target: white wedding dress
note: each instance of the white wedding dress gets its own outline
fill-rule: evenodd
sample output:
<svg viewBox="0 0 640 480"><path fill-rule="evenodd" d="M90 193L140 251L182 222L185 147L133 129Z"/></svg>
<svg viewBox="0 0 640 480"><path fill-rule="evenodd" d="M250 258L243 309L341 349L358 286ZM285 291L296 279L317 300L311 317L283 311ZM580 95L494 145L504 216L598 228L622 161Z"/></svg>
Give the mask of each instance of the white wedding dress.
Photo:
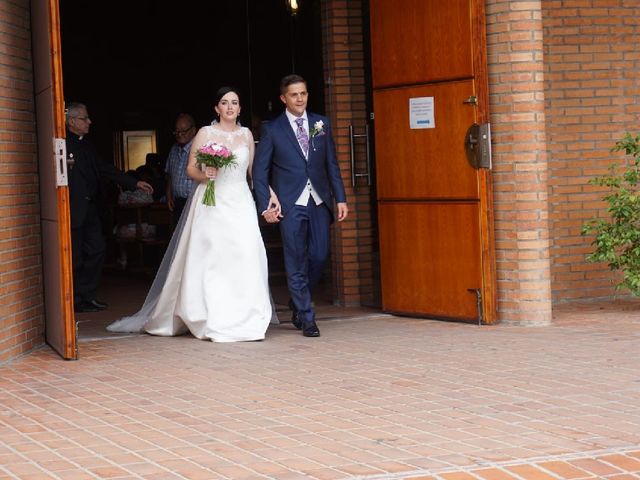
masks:
<svg viewBox="0 0 640 480"><path fill-rule="evenodd" d="M252 341L264 339L269 322L277 323L277 317L270 298L266 252L259 228L255 204L246 180L250 151L249 146L253 139L248 129L242 127L231 133L223 131L216 124L205 127L206 139L227 146L235 154L237 165L219 169L215 183L215 206L204 206L201 201L207 184L201 182L192 193L142 309L136 314L117 321L107 327L110 332L146 332L153 335L172 336L190 332L194 337L221 342Z"/></svg>

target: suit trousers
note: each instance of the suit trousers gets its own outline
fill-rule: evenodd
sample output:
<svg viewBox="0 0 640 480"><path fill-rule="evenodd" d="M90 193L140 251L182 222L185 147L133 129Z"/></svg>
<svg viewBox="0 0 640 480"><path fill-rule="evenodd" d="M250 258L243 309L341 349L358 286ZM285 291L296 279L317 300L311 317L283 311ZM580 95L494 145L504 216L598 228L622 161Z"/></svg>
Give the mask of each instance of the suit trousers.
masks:
<svg viewBox="0 0 640 480"><path fill-rule="evenodd" d="M330 245L330 235L331 213L325 203L317 206L311 197L307 206L294 205L284 216L280 223L280 227L283 244L285 269L291 299L303 322L313 321L316 317L311 304L311 293L320 280L329 255Z"/></svg>
<svg viewBox="0 0 640 480"><path fill-rule="evenodd" d="M73 278L74 282L74 303L95 300L96 292L100 278L105 255L106 246L102 230L102 224L97 207L94 203L89 203L85 219L81 226L71 229Z"/></svg>

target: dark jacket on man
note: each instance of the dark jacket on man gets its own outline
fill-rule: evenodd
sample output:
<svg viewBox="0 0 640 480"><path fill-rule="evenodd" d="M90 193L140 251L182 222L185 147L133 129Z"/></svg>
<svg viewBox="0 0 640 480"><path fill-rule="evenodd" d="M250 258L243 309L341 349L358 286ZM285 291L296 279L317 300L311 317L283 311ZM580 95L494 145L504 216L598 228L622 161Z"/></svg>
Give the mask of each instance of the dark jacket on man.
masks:
<svg viewBox="0 0 640 480"><path fill-rule="evenodd" d="M68 158L73 158L73 164L68 170L69 191L70 197L71 225L72 229L80 227L84 222L90 203L94 203L100 212L106 208L105 195L102 185L101 178L103 177L113 181L128 190L136 190L137 179L124 173L112 164L101 159L95 147L90 141L71 132L67 131L66 146Z"/></svg>

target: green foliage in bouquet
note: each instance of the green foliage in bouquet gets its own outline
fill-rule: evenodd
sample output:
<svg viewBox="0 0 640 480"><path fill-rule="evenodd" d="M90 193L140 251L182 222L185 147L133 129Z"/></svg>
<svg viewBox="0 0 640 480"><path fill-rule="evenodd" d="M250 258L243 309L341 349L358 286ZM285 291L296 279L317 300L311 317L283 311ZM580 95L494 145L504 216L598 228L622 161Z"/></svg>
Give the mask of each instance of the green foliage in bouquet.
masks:
<svg viewBox="0 0 640 480"><path fill-rule="evenodd" d="M623 170L613 164L608 175L591 179L590 184L609 187L609 191L603 198L608 204L607 210L610 217L606 219L595 218L583 224L582 235L596 235L593 244L596 250L587 256L589 262L606 262L612 270L622 272L623 277L617 288L627 288L634 296L640 296L640 187L640 135L634 137L628 133L618 141L612 151L617 152L622 151L633 158Z"/></svg>

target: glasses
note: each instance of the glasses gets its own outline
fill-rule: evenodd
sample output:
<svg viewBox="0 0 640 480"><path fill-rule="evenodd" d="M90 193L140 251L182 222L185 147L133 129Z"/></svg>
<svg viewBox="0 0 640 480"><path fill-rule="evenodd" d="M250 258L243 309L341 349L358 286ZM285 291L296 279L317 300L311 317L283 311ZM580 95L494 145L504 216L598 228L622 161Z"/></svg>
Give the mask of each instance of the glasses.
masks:
<svg viewBox="0 0 640 480"><path fill-rule="evenodd" d="M178 130L180 129L173 131L174 136L175 135L183 135L187 133L193 129L194 128L193 126L186 129Z"/></svg>
<svg viewBox="0 0 640 480"><path fill-rule="evenodd" d="M90 121L90 118L87 116L83 117L70 117L72 118L84 121L85 122Z"/></svg>

